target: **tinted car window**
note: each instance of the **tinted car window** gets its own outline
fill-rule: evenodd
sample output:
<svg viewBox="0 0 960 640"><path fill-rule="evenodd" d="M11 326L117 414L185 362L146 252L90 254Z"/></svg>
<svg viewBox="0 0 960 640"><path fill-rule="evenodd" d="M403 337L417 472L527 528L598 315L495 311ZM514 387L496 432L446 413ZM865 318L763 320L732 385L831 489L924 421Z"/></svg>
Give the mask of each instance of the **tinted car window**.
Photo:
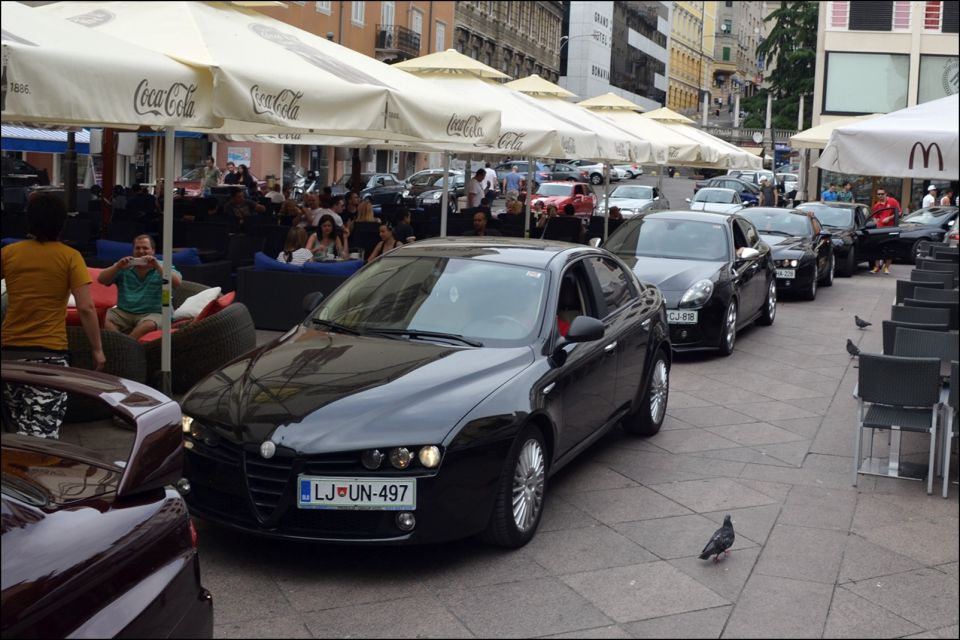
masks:
<svg viewBox="0 0 960 640"><path fill-rule="evenodd" d="M747 242L747 246L754 248L756 248L759 241L759 236L754 226L747 220L736 220L741 226Z"/></svg>
<svg viewBox="0 0 960 640"><path fill-rule="evenodd" d="M639 256L716 261L728 259L729 251L727 236L722 224L709 222L658 218L647 218L621 226L604 247L618 255L631 257Z"/></svg>
<svg viewBox="0 0 960 640"><path fill-rule="evenodd" d="M605 315L612 313L618 309L631 303L636 297L636 293L633 289L630 279L619 265L609 259L600 257L587 260L587 262L597 278L607 307Z"/></svg>

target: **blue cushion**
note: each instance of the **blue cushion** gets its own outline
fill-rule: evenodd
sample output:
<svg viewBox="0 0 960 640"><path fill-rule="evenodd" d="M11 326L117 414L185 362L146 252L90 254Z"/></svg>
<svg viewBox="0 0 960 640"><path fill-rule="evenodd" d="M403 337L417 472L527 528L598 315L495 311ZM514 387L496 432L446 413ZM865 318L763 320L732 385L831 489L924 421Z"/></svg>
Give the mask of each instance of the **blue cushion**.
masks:
<svg viewBox="0 0 960 640"><path fill-rule="evenodd" d="M176 266L194 266L202 264L202 262L196 248L190 247L192 248L186 248L173 254L173 264Z"/></svg>
<svg viewBox="0 0 960 640"><path fill-rule="evenodd" d="M351 275L364 265L362 260L345 260L347 261L325 262L306 262L301 269L306 273L316 273L328 275Z"/></svg>
<svg viewBox="0 0 960 640"><path fill-rule="evenodd" d="M279 261L266 255L261 251L255 254L254 259L254 266L256 271L276 271L301 272L301 266Z"/></svg>
<svg viewBox="0 0 960 640"><path fill-rule="evenodd" d="M129 242L124 242L101 239L96 239L97 260L116 262L118 260L124 257L132 255L132 244Z"/></svg>
<svg viewBox="0 0 960 640"><path fill-rule="evenodd" d="M2 238L2 240L0 240L0 246L4 247L10 244L24 240L21 238L11 238L7 237L9 238Z"/></svg>

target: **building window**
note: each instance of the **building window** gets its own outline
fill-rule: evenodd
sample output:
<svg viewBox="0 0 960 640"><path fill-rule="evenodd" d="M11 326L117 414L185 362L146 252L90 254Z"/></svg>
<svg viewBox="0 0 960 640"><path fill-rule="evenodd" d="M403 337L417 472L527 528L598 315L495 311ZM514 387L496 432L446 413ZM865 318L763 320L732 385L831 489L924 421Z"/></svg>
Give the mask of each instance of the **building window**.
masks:
<svg viewBox="0 0 960 640"><path fill-rule="evenodd" d="M365 2L357 0L352 1L352 9L351 20L354 25L359 26L364 26L364 16Z"/></svg>
<svg viewBox="0 0 960 640"><path fill-rule="evenodd" d="M958 33L958 15L960 15L958 11L958 3L954 2L946 2L942 4L942 26L941 31L944 33Z"/></svg>
<svg viewBox="0 0 960 640"><path fill-rule="evenodd" d="M894 2L886 1L859 0L850 4L848 30L885 31L891 31L892 25Z"/></svg>
<svg viewBox="0 0 960 640"><path fill-rule="evenodd" d="M909 75L909 55L835 52L827 52L823 113L850 114L886 113L906 107Z"/></svg>
<svg viewBox="0 0 960 640"><path fill-rule="evenodd" d="M394 25L395 17L395 2L392 0L387 0L382 2L381 3L381 25L384 29L388 29Z"/></svg>
<svg viewBox="0 0 960 640"><path fill-rule="evenodd" d="M960 89L960 79L958 75L960 71L960 59L956 56L932 56L922 55L920 59L917 104L923 103L957 93Z"/></svg>
<svg viewBox="0 0 960 640"><path fill-rule="evenodd" d="M327 0L325 1L317 1L315 4L315 8L316 12L325 14L330 16L332 9L331 0Z"/></svg>
<svg viewBox="0 0 960 640"><path fill-rule="evenodd" d="M906 31L910 30L911 23L912 3L908 1L897 1L893 3L893 31Z"/></svg>
<svg viewBox="0 0 960 640"><path fill-rule="evenodd" d="M729 47L723 47L722 52L722 61L730 61L731 48Z"/></svg>
<svg viewBox="0 0 960 640"><path fill-rule="evenodd" d="M924 22L924 29L928 31L940 31L941 25L941 2L938 0L936 1L928 1L925 3Z"/></svg>
<svg viewBox="0 0 960 640"><path fill-rule="evenodd" d="M417 9L413 9L411 13L411 30L415 32L415 33L422 38L423 26L423 13Z"/></svg>
<svg viewBox="0 0 960 640"><path fill-rule="evenodd" d="M445 23L437 21L436 26L435 41L436 51L445 51L445 33L446 27Z"/></svg>

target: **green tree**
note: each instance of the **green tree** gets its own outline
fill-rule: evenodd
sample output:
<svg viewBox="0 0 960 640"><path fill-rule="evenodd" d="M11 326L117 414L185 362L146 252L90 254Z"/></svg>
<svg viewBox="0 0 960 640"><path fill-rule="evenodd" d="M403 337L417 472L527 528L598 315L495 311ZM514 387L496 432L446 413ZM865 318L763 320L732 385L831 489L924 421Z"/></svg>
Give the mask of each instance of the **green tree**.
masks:
<svg viewBox="0 0 960 640"><path fill-rule="evenodd" d="M771 13L764 21L769 22L776 21L768 36L757 48L757 53L768 61L767 68L774 62L775 66L768 76L773 95L772 114L772 126L776 128L791 129L796 127L800 94L805 95L804 121L803 129L810 126L812 114L812 96L814 88L819 2L809 0L795 1L782 0L779 8ZM760 128L765 127L767 91L762 91L755 96L744 101L744 110L748 113L743 125L748 128Z"/></svg>

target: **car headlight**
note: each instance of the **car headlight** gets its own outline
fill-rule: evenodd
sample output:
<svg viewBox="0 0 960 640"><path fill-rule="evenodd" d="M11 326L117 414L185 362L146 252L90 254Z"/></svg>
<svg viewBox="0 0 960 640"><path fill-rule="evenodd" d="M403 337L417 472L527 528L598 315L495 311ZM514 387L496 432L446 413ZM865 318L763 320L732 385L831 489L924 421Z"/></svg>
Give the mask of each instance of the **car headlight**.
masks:
<svg viewBox="0 0 960 640"><path fill-rule="evenodd" d="M631 208L623 208L625 209L621 209L621 215L634 215L637 211Z"/></svg>
<svg viewBox="0 0 960 640"><path fill-rule="evenodd" d="M707 302L712 294L714 287L712 280L703 279L694 284L685 292L680 301L679 307L683 308L696 307L701 306Z"/></svg>
<svg viewBox="0 0 960 640"><path fill-rule="evenodd" d="M435 192L431 194L430 194L429 198L433 200L437 201L441 200L442 196L442 192Z"/></svg>
<svg viewBox="0 0 960 640"><path fill-rule="evenodd" d="M782 259L777 261L776 260L776 265L783 268L796 268L799 264L799 259Z"/></svg>
<svg viewBox="0 0 960 640"><path fill-rule="evenodd" d="M435 468L439 465L441 457L439 447L432 445L421 448L418 455L421 464L425 467L430 469Z"/></svg>
<svg viewBox="0 0 960 640"><path fill-rule="evenodd" d="M404 447L393 448L389 453L389 458L390 462L395 468L403 470L407 468L413 459L413 454L408 448Z"/></svg>

